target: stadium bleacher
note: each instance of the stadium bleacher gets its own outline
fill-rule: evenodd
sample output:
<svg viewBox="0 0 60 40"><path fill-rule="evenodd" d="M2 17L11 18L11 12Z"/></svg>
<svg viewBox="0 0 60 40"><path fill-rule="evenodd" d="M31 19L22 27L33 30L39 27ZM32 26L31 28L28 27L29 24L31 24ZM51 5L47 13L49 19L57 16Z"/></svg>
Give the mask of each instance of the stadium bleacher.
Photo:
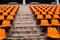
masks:
<svg viewBox="0 0 60 40"><path fill-rule="evenodd" d="M60 9L59 11L60 7L59 5L30 5L30 9L31 9L33 14L35 18L35 20L37 20L36 24L37 22L37 25L40 25L38 26L44 30L42 30L40 31L47 34L47 37L55 39L59 39L60 37L59 31L58 28L60 28L60 20L59 22L60 18ZM51 39L50 38L50 40L51 40Z"/></svg>
<svg viewBox="0 0 60 40"><path fill-rule="evenodd" d="M9 30L11 27L15 17L19 8L19 6L0 6L0 40L6 39L7 35L8 32L9 34Z"/></svg>

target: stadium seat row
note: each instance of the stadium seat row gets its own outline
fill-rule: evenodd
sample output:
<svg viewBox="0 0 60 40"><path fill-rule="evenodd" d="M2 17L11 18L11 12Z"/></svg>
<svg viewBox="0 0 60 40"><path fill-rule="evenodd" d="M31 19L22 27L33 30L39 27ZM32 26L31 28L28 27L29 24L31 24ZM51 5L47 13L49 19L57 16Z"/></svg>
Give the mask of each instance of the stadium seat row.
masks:
<svg viewBox="0 0 60 40"><path fill-rule="evenodd" d="M56 14L52 15L38 15L36 16L38 20L39 19L60 19L60 16L58 15L54 15Z"/></svg>
<svg viewBox="0 0 60 40"><path fill-rule="evenodd" d="M59 27L60 25L59 20L55 19L50 19L52 20L41 20L40 23L40 27L43 26L55 26Z"/></svg>
<svg viewBox="0 0 60 40"><path fill-rule="evenodd" d="M2 40L6 38L7 36L7 32L8 34L11 27L15 17L19 8L19 6L0 6L0 40Z"/></svg>
<svg viewBox="0 0 60 40"><path fill-rule="evenodd" d="M44 15L48 15L46 14L52 15L57 14L55 15L60 15L60 12L32 12L36 15L39 14Z"/></svg>

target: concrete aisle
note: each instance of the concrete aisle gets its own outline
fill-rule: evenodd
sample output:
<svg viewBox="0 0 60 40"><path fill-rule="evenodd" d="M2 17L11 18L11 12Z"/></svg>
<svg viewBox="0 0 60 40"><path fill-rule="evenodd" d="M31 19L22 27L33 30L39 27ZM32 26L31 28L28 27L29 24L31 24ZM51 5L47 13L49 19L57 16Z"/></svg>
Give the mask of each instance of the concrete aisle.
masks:
<svg viewBox="0 0 60 40"><path fill-rule="evenodd" d="M36 24L36 21L35 21L32 13L29 7L29 5L25 5L24 7L24 5L20 5L19 11L18 12L15 18L14 22L14 26L12 28L12 33L11 37L6 38L8 39L17 40L42 40L38 38L40 38L40 33L39 29Z"/></svg>

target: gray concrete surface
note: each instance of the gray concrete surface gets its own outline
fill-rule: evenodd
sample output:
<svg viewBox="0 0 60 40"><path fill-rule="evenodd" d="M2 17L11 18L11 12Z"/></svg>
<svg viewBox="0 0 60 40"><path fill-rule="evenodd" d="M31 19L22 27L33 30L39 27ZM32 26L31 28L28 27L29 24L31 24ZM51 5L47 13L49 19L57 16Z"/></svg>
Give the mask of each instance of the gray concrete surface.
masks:
<svg viewBox="0 0 60 40"><path fill-rule="evenodd" d="M8 39L6 40L46 40L44 38L46 37L41 37L40 34L40 30L38 26L37 28L36 21L35 22L34 17L29 7L29 5L25 5L24 7L24 5L20 5L20 7L14 21L13 25L11 29L11 36L6 38Z"/></svg>

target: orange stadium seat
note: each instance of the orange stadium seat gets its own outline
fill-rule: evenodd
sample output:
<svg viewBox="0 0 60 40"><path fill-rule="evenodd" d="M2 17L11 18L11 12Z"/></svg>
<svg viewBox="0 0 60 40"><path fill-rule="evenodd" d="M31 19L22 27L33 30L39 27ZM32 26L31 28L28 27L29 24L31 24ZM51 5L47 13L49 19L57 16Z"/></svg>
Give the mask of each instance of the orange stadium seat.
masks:
<svg viewBox="0 0 60 40"><path fill-rule="evenodd" d="M53 18L56 19L60 19L59 15L53 15Z"/></svg>
<svg viewBox="0 0 60 40"><path fill-rule="evenodd" d="M11 17L12 16L15 16L16 15L15 12L10 12Z"/></svg>
<svg viewBox="0 0 60 40"><path fill-rule="evenodd" d="M13 9L15 10L11 10L16 13L17 11L17 9Z"/></svg>
<svg viewBox="0 0 60 40"><path fill-rule="evenodd" d="M48 14L53 15L53 12L49 12Z"/></svg>
<svg viewBox="0 0 60 40"><path fill-rule="evenodd" d="M42 12L42 15L46 15L47 13L46 12Z"/></svg>
<svg viewBox="0 0 60 40"><path fill-rule="evenodd" d="M6 9L6 12L10 12L9 8L7 11Z"/></svg>
<svg viewBox="0 0 60 40"><path fill-rule="evenodd" d="M38 12L35 8L33 11L33 13Z"/></svg>
<svg viewBox="0 0 60 40"><path fill-rule="evenodd" d="M52 19L51 22L51 26L60 26L60 24L58 20L56 19Z"/></svg>
<svg viewBox="0 0 60 40"><path fill-rule="evenodd" d="M40 13L39 12L35 12L34 15L40 15Z"/></svg>
<svg viewBox="0 0 60 40"><path fill-rule="evenodd" d="M4 16L0 15L0 20L4 20Z"/></svg>
<svg viewBox="0 0 60 40"><path fill-rule="evenodd" d="M54 38L60 38L60 36L56 28L54 27L48 27L47 32L47 37Z"/></svg>
<svg viewBox="0 0 60 40"><path fill-rule="evenodd" d="M37 19L44 19L43 15L37 15Z"/></svg>
<svg viewBox="0 0 60 40"><path fill-rule="evenodd" d="M41 22L40 26L50 26L48 20L41 20Z"/></svg>
<svg viewBox="0 0 60 40"><path fill-rule="evenodd" d="M59 12L55 12L55 14L60 15L60 13Z"/></svg>
<svg viewBox="0 0 60 40"><path fill-rule="evenodd" d="M14 20L14 17L10 15L8 15L6 20Z"/></svg>
<svg viewBox="0 0 60 40"><path fill-rule="evenodd" d="M3 15L4 16L8 16L8 13L7 12L3 12L2 16Z"/></svg>
<svg viewBox="0 0 60 40"><path fill-rule="evenodd" d="M6 39L6 36L5 29L1 29L0 27L0 40Z"/></svg>
<svg viewBox="0 0 60 40"><path fill-rule="evenodd" d="M52 19L52 16L48 14L49 15L46 15L45 19Z"/></svg>
<svg viewBox="0 0 60 40"><path fill-rule="evenodd" d="M4 20L2 23L2 27L5 27L3 28L7 27L11 27L10 21Z"/></svg>

